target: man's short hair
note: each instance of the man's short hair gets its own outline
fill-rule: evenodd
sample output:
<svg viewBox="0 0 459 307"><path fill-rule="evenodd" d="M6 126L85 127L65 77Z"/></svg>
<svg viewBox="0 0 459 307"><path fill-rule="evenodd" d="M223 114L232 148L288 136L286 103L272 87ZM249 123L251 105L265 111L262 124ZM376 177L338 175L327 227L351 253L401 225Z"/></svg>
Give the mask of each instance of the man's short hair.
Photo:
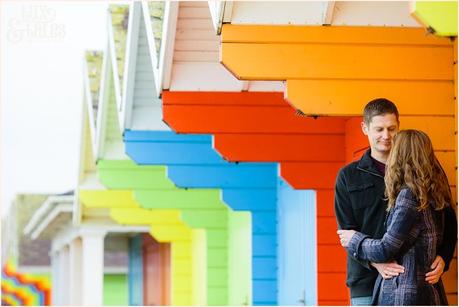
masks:
<svg viewBox="0 0 459 307"><path fill-rule="evenodd" d="M391 101L385 98L376 98L367 104L364 109L363 115L365 124L369 125L371 121L374 116L389 114L395 114L398 124L399 120L399 115L398 110L395 104Z"/></svg>

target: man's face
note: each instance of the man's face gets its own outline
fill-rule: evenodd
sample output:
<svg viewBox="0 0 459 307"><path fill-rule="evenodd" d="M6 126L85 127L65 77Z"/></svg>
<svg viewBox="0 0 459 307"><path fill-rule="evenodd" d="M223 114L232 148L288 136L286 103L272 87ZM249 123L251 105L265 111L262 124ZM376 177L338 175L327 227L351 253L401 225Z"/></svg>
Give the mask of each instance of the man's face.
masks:
<svg viewBox="0 0 459 307"><path fill-rule="evenodd" d="M363 132L368 138L372 153L384 155L384 156L388 155L391 149L392 144L392 140L399 128L395 114L388 113L388 114L373 116L368 126L362 121L362 128Z"/></svg>

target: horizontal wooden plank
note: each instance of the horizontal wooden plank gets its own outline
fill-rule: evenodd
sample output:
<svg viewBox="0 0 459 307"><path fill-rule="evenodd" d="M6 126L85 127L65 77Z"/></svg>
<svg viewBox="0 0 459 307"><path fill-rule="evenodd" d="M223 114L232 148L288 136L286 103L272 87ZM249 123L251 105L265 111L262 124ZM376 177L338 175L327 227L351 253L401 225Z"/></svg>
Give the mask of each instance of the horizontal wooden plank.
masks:
<svg viewBox="0 0 459 307"><path fill-rule="evenodd" d="M217 51L174 51L173 60L175 62L215 62L217 65L219 54Z"/></svg>
<svg viewBox="0 0 459 307"><path fill-rule="evenodd" d="M457 292L454 294L447 294L448 305L449 304L451 306L458 306L458 297Z"/></svg>
<svg viewBox="0 0 459 307"><path fill-rule="evenodd" d="M214 147L222 156L230 161L265 162L291 162L295 161L312 162L339 162L344 161L344 135L312 135L302 134L294 135L272 134L264 135L242 134L217 134L214 139Z"/></svg>
<svg viewBox="0 0 459 307"><path fill-rule="evenodd" d="M219 41L217 40L206 40L203 39L199 40L176 40L175 42L174 49L177 51L212 51L219 52Z"/></svg>
<svg viewBox="0 0 459 307"><path fill-rule="evenodd" d="M334 185L332 189L318 189L316 192L317 206L316 211L317 209L317 217L333 217L335 216L334 209Z"/></svg>
<svg viewBox="0 0 459 307"><path fill-rule="evenodd" d="M243 92L234 93L228 92L195 92L191 91L183 92L179 92L163 91L163 103L165 107L168 105L206 105L213 106L211 105L230 106L234 105L255 106L272 106L285 107L286 103L283 97L283 93L279 93L251 92L253 93Z"/></svg>
<svg viewBox="0 0 459 307"><path fill-rule="evenodd" d="M205 1L180 1L179 6L181 7L179 8L188 7L208 7L208 3Z"/></svg>
<svg viewBox="0 0 459 307"><path fill-rule="evenodd" d="M211 19L200 19L182 18L177 21L177 29L193 29L208 30L213 29L213 27Z"/></svg>
<svg viewBox="0 0 459 307"><path fill-rule="evenodd" d="M222 30L222 43L310 43L377 44L411 45L436 46L448 46L452 44L448 39L426 34L424 29L417 28L399 27L366 27L333 26L329 27L317 26L284 26L262 25L238 25L224 24Z"/></svg>
<svg viewBox="0 0 459 307"><path fill-rule="evenodd" d="M435 154L445 171L448 178L449 184L455 186L457 181L457 153L453 152L436 151Z"/></svg>
<svg viewBox="0 0 459 307"><path fill-rule="evenodd" d="M209 7L180 7L178 15L178 18L211 18Z"/></svg>
<svg viewBox="0 0 459 307"><path fill-rule="evenodd" d="M343 300L345 299L339 300L335 300L319 299L318 301L318 305L321 306L348 306L349 304L349 299Z"/></svg>
<svg viewBox="0 0 459 307"><path fill-rule="evenodd" d="M361 116L366 103L378 97L385 97L395 102L401 115L454 115L454 84L449 81L445 82L382 80L288 80L286 88L286 98L293 105L307 114L312 114L338 116Z"/></svg>
<svg viewBox="0 0 459 307"><path fill-rule="evenodd" d="M214 29L178 29L175 36L176 40L215 40L220 41L220 39L217 35Z"/></svg>
<svg viewBox="0 0 459 307"><path fill-rule="evenodd" d="M343 162L325 163L312 163L290 162L282 162L280 170L281 171L281 175L294 189L328 189L333 188L338 171L344 164Z"/></svg>
<svg viewBox="0 0 459 307"><path fill-rule="evenodd" d="M318 245L325 244L331 245L336 246L334 245L339 245L339 240L338 236L336 232L338 228L337 223L335 217L320 217L320 222L318 222L317 227L317 243Z"/></svg>
<svg viewBox="0 0 459 307"><path fill-rule="evenodd" d="M319 299L327 300L348 300L349 296L349 292L347 287L345 283L346 281L346 277L345 273L322 273L318 275L318 295Z"/></svg>
<svg viewBox="0 0 459 307"><path fill-rule="evenodd" d="M237 78L245 80L278 80L301 79L344 79L425 80L453 80L453 60L452 47L433 47L417 46L357 45L303 44L260 44L238 43L222 43L221 61Z"/></svg>
<svg viewBox="0 0 459 307"><path fill-rule="evenodd" d="M317 245L318 251L318 273L329 272L342 273L346 273L346 250L341 245L337 244L337 245ZM320 219L318 221L320 224Z"/></svg>
<svg viewBox="0 0 459 307"><path fill-rule="evenodd" d="M455 141L458 137L455 135L456 123L454 118L452 114L451 116L447 117L440 117L430 116L426 117L404 116L400 116L400 129L417 129L426 132L429 136L435 149L438 150L455 150ZM437 101L433 104L436 105Z"/></svg>

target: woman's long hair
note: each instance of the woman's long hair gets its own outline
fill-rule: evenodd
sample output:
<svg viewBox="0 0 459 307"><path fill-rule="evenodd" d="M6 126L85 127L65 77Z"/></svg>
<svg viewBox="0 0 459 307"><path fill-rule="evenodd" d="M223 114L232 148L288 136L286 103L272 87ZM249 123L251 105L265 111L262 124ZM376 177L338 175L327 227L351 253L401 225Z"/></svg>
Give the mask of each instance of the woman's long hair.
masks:
<svg viewBox="0 0 459 307"><path fill-rule="evenodd" d="M446 175L440 164L435 156L431 141L428 136L424 132L416 130L402 130L394 137L392 149L388 157L386 175L385 174L386 195L388 199L388 210L394 206L396 198L400 191L404 186L408 187L417 198L419 202L418 210L426 209L430 203L435 210L440 210L451 204L451 193Z"/></svg>

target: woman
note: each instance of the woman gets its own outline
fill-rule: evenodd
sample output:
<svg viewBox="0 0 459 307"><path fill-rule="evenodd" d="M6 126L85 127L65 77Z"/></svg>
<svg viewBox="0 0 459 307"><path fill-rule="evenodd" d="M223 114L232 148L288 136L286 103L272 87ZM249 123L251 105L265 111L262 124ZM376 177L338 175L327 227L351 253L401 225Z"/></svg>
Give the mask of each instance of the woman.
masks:
<svg viewBox="0 0 459 307"><path fill-rule="evenodd" d="M425 279L425 274L430 270L430 265L434 260L443 238L444 209L451 204L451 195L446 175L435 156L430 139L425 133L415 130L405 130L400 132L394 137L393 146L388 159L385 180L389 214L386 223L387 229L382 239L378 240L370 238L366 235L352 230L337 230L342 244L355 258L376 262L388 262L394 260L405 268L405 272L396 277L389 279L383 279L380 275L376 281L373 296L373 304L382 305L448 305L441 279L437 284L429 284Z"/></svg>

